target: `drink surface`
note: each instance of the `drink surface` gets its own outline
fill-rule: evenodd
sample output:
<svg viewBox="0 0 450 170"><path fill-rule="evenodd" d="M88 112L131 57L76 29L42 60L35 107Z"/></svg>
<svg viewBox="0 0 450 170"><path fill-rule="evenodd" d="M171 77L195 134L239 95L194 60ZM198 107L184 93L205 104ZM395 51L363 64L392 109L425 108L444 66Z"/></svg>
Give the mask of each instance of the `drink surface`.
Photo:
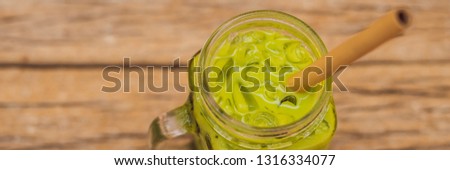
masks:
<svg viewBox="0 0 450 170"><path fill-rule="evenodd" d="M321 93L301 93L288 91L285 83L284 78L295 72L299 71L313 62L314 58L314 54L305 43L301 40L284 32L277 30L269 30L258 29L230 34L219 46L214 53L211 64L214 67L219 69L214 76L211 70L208 75L210 79L208 85L215 88L210 89L215 100L223 111L228 114L233 118L251 126L268 128L286 125L297 121L304 117L312 108L319 98ZM213 77L216 81L211 81Z"/></svg>

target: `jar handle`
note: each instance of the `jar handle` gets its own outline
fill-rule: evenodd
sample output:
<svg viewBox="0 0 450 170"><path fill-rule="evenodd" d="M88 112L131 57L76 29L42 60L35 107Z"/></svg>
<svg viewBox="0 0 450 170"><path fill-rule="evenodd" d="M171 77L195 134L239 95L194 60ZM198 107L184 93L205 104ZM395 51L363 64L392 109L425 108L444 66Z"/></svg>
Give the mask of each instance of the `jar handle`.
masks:
<svg viewBox="0 0 450 170"><path fill-rule="evenodd" d="M187 128L189 124L190 120L190 103L187 103L177 108L162 114L152 121L148 131L149 139L149 145L150 149L194 149L194 144L192 135L189 134Z"/></svg>

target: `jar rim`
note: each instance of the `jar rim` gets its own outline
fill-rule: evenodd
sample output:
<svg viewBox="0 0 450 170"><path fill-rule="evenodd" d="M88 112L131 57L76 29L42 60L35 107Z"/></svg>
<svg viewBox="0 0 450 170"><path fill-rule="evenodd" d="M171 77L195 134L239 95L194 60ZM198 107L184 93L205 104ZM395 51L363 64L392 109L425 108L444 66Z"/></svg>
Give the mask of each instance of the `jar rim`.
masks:
<svg viewBox="0 0 450 170"><path fill-rule="evenodd" d="M233 118L222 109L216 102L213 97L208 91L208 86L204 84L204 76L199 76L198 80L200 94L203 100L203 104L207 106L212 113L212 115L205 115L210 124L217 124L223 127L225 126L230 127L226 131L218 132L222 135L227 136L233 136L237 135L254 139L273 138L282 138L296 136L302 136L301 134L308 136L312 129L318 122L322 121L326 111L322 111L327 105L332 92L326 90L327 86L331 84L330 78L326 80L326 84L322 86L320 97L310 111L302 118L289 124L275 127L257 127L246 124ZM318 49L320 57L324 56L327 51L325 46L319 36L305 23L301 20L293 16L280 11L268 10L257 10L244 13L230 19L217 28L206 42L203 47L200 53L200 59L199 64L201 70L204 70L206 64L206 58L212 56L208 56L208 53L212 44L224 33L236 24L249 19L263 19L286 23L296 29L305 33L305 37L311 40L313 46ZM227 134L230 130L233 135Z"/></svg>

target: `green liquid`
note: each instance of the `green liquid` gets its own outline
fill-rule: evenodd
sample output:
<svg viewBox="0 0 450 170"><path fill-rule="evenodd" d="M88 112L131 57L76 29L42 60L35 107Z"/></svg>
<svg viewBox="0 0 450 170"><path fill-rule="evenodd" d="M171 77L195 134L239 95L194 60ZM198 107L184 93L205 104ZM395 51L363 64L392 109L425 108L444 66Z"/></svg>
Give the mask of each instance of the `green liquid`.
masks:
<svg viewBox="0 0 450 170"><path fill-rule="evenodd" d="M287 91L285 82L283 78L308 66L317 58L307 44L299 38L280 31L259 29L228 35L216 49L210 62L212 66L219 68L221 72L208 74L208 85L215 101L223 112L235 119L253 127L262 128L278 127L291 124L303 118L312 110L315 103L319 101L320 93L299 93ZM233 135L225 137L218 132L218 127L209 123L205 118L205 114L211 114L203 104L202 97L195 92L192 96L193 104L193 114L196 124L192 130L196 136L197 147L201 149L325 149L333 136L336 125L336 115L332 98L325 109L326 113L323 120L309 136L293 141L286 147L259 145L246 146L242 145L242 140L246 140ZM240 74L247 67L253 67L255 71L249 72L245 75ZM212 90L212 87L222 87L218 90ZM248 81L251 76L257 81ZM193 60L198 63L198 55ZM254 140L250 142L257 143L261 141ZM284 72L282 68L289 68ZM223 81L214 81L210 78Z"/></svg>
<svg viewBox="0 0 450 170"><path fill-rule="evenodd" d="M320 94L314 94L291 92L287 91L286 85L283 78L306 67L313 62L313 54L304 42L294 37L270 30L255 30L237 34L233 37L230 37L223 42L217 50L212 60L212 65L222 70L219 75L223 76L220 82L215 82L209 81L209 87L223 87L212 95L224 112L236 119L246 124L257 127L276 127L286 125L294 122L304 117L318 99ZM247 67L247 73L243 73ZM235 70L229 69L233 66ZM248 71L250 67L253 71Z"/></svg>

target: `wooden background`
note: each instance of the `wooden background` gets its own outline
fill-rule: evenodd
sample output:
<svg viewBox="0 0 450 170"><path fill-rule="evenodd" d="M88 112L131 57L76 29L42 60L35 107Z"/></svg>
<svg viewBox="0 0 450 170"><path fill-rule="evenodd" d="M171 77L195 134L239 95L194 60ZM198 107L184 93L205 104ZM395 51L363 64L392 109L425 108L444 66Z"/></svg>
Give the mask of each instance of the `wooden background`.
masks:
<svg viewBox="0 0 450 170"><path fill-rule="evenodd" d="M243 12L259 9L272 9L287 12L303 20L315 29L329 49L361 29L388 10L395 7L409 7L414 14L414 25L403 36L389 42L372 52L345 71L340 77L351 92L334 92L339 121L337 132L330 149L450 149L450 56L448 52L450 45L450 0L403 0L395 1L385 0L371 1L341 0L239 1L192 1L174 0L132 1L64 0L0 0L0 149L146 149L147 127L154 117L183 103L188 94L174 91L172 84L169 91L162 93L137 93L138 76L132 76L132 89L130 93L104 93L100 90L103 85L111 86L102 77L102 69L109 65L121 65L123 57L130 57L132 64L161 66L170 65L175 58L180 58L183 64L200 48L214 30L227 19ZM160 71L156 71L155 83L161 83ZM182 84L186 85L187 78L185 74L181 78Z"/></svg>

